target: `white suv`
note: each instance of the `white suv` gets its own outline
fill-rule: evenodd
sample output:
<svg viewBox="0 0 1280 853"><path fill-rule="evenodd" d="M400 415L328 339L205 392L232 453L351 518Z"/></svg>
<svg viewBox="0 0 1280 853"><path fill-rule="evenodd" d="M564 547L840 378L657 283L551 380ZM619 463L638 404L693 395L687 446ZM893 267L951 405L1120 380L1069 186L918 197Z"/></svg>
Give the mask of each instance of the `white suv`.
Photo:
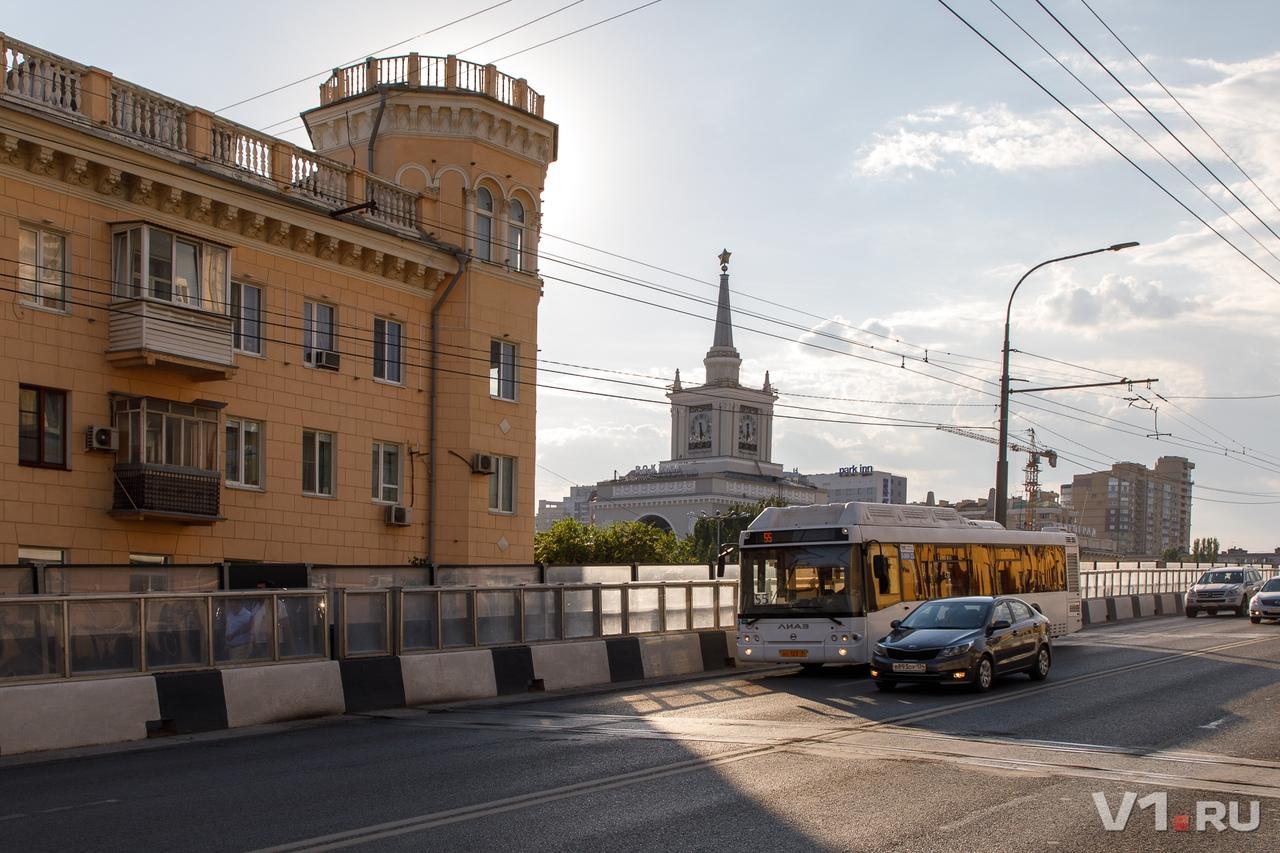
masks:
<svg viewBox="0 0 1280 853"><path fill-rule="evenodd" d="M1212 570L1203 573L1186 594L1185 615L1193 619L1202 609L1214 616L1220 610L1233 610L1237 616L1245 616L1251 599L1263 584L1260 572L1251 569L1233 568Z"/></svg>

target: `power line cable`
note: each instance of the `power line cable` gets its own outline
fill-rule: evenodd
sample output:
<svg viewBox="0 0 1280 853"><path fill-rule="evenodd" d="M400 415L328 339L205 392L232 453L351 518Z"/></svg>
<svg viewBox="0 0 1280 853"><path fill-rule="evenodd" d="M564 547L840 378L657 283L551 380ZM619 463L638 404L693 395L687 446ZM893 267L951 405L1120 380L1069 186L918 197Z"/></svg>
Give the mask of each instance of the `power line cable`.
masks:
<svg viewBox="0 0 1280 853"><path fill-rule="evenodd" d="M1183 112L1265 199L1280 213L1280 207L1247 172L1174 94L1095 10L1086 0L1080 0L1085 7L1126 51L1165 93Z"/></svg>
<svg viewBox="0 0 1280 853"><path fill-rule="evenodd" d="M1268 271L1164 186L1147 171L1121 150L1075 111L1053 93L1049 89L979 30L944 0L936 0L948 11L1031 82L1146 178L1151 183L1207 229L1217 236L1260 272L1279 286L1280 279Z"/></svg>
<svg viewBox="0 0 1280 853"><path fill-rule="evenodd" d="M523 49L492 60L490 64L495 64L583 32L613 21L662 2L662 0L649 0L649 2L596 22Z"/></svg>
<svg viewBox="0 0 1280 853"><path fill-rule="evenodd" d="M586 0L571 0L573 1L552 11L475 44L460 51L457 51L455 55L459 56L525 28L546 19L581 3Z"/></svg>
<svg viewBox="0 0 1280 853"><path fill-rule="evenodd" d="M1035 0L1042 10L1078 45L1094 60L1113 81L1118 85L1189 155L1220 185L1274 237L1280 241L1280 235L1260 216L1224 181L1217 175L1215 171L1184 143L1178 135L1171 129L1104 63L1040 0Z"/></svg>
<svg viewBox="0 0 1280 853"><path fill-rule="evenodd" d="M994 0L988 1L1060 67L1138 138L1155 154L1194 188L1221 213L1225 216L1276 261L1280 263L1280 257L1267 246L1228 211L1202 187L1158 148L1140 131L1076 74L1063 62Z"/></svg>

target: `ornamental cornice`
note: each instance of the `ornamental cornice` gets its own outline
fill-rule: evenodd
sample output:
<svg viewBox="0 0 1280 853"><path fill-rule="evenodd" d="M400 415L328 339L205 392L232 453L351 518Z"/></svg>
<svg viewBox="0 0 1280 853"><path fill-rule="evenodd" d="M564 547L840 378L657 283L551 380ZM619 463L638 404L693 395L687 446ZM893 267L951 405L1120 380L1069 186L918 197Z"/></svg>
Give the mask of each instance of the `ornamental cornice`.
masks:
<svg viewBox="0 0 1280 853"><path fill-rule="evenodd" d="M379 135L467 138L488 144L546 168L555 158L554 125L544 120L485 99L471 96L442 97L439 92L433 91L419 95L412 92L395 92L388 100ZM357 107L345 102L342 109L323 107L305 114L315 150L324 153L367 141L380 103L375 97ZM431 103L414 102L419 99L430 99Z"/></svg>
<svg viewBox="0 0 1280 853"><path fill-rule="evenodd" d="M253 211L192 189L192 181L174 177L174 182L121 168L109 156L95 157L93 153L60 145L55 141L34 143L13 132L0 132L0 163L17 167L46 181L50 179L87 194L107 197L113 204L128 203L239 236L242 241L258 242L324 261L334 261L418 289L434 290L447 271L427 262L347 240L335 235L323 234L270 212Z"/></svg>

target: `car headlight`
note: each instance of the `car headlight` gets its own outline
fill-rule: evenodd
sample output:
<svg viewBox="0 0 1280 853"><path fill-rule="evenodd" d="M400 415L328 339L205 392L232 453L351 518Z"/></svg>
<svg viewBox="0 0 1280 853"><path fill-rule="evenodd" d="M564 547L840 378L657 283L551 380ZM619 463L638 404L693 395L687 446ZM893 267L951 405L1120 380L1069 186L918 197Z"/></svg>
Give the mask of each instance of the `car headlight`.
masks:
<svg viewBox="0 0 1280 853"><path fill-rule="evenodd" d="M969 651L973 645L973 641L969 641L945 648L940 652L940 657L948 657L960 655Z"/></svg>
<svg viewBox="0 0 1280 853"><path fill-rule="evenodd" d="M882 655L887 655L887 651L886 647L882 644L877 643L874 648L874 653Z"/></svg>

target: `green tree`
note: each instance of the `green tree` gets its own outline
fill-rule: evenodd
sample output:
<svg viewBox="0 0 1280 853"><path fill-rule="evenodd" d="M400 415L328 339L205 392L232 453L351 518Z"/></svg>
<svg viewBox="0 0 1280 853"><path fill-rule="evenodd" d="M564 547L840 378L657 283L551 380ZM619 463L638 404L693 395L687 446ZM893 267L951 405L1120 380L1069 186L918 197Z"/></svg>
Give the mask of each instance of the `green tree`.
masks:
<svg viewBox="0 0 1280 853"><path fill-rule="evenodd" d="M732 505L727 511L722 511L719 522L715 517L699 517L692 534L687 541L691 543L695 562L710 564L716 561L719 546L727 543L736 544L739 540L739 534L768 506L787 506L786 502L778 498L771 498L753 503ZM717 540L717 525L719 535Z"/></svg>
<svg viewBox="0 0 1280 853"><path fill-rule="evenodd" d="M561 519L546 531L535 534L534 552L535 560L550 565L619 564L634 563L659 564L697 563L691 543L679 541L673 533L642 522L619 522L603 528L580 523L572 519Z"/></svg>
<svg viewBox="0 0 1280 853"><path fill-rule="evenodd" d="M1161 556L1161 560L1168 562L1178 562L1182 560L1186 550L1181 545L1172 545L1163 550Z"/></svg>

